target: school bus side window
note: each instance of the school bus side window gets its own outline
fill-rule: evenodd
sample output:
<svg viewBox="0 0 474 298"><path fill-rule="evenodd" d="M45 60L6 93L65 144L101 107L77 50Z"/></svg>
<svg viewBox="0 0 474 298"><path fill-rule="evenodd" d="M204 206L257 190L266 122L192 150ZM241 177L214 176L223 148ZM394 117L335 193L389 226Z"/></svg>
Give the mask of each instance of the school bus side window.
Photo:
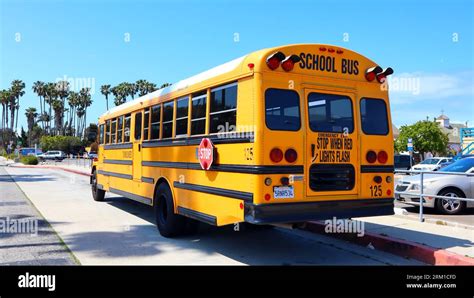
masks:
<svg viewBox="0 0 474 298"><path fill-rule="evenodd" d="M118 116L117 129L117 143L122 143L123 141L123 124L124 116L120 116L119 118Z"/></svg>
<svg viewBox="0 0 474 298"><path fill-rule="evenodd" d="M387 114L387 109L385 101L381 99L369 98L362 98L360 105L360 109L362 128L363 132L368 135L387 135L389 131L388 119Z"/></svg>
<svg viewBox="0 0 474 298"><path fill-rule="evenodd" d="M174 101L172 101L164 104L163 117L163 127L162 138L171 138L172 136L173 121L173 117Z"/></svg>
<svg viewBox="0 0 474 298"><path fill-rule="evenodd" d="M150 108L146 108L144 114L144 123L143 136L143 140L148 140L149 138L149 128L150 112Z"/></svg>
<svg viewBox="0 0 474 298"><path fill-rule="evenodd" d="M341 133L347 130L349 133L353 132L353 124L352 101L348 96L340 95L317 93L313 92L308 95L308 103L309 125L312 131L319 132L328 132Z"/></svg>
<svg viewBox="0 0 474 298"><path fill-rule="evenodd" d="M160 128L161 108L161 104L152 107L151 112L151 133L150 131L151 136L150 139L159 139L160 137Z"/></svg>
<svg viewBox="0 0 474 298"><path fill-rule="evenodd" d="M188 97L184 97L177 100L176 123L176 137L182 136L186 136L187 135L188 113L188 109L189 99Z"/></svg>
<svg viewBox="0 0 474 298"><path fill-rule="evenodd" d="M111 132L110 134L111 129L111 125L110 120L107 120L106 123L106 136L105 143L110 144L111 142Z"/></svg>
<svg viewBox="0 0 474 298"><path fill-rule="evenodd" d="M137 112L135 115L135 123L134 136L135 140L139 140L141 139L142 121L142 112Z"/></svg>
<svg viewBox="0 0 474 298"><path fill-rule="evenodd" d="M191 135L196 135L205 134L206 112L206 104L207 94L205 91L197 94L194 94L192 98L191 117Z"/></svg>
<svg viewBox="0 0 474 298"><path fill-rule="evenodd" d="M102 144L106 143L105 142L104 137L104 124L102 124L100 125L99 136L99 142L97 143Z"/></svg>
<svg viewBox="0 0 474 298"><path fill-rule="evenodd" d="M235 130L236 121L237 101L237 83L233 83L231 84L212 89L211 90L210 123L210 133L226 132Z"/></svg>
<svg viewBox="0 0 474 298"><path fill-rule="evenodd" d="M130 142L130 134L131 120L131 116L132 115L128 114L126 115L125 115L124 132L124 142Z"/></svg>
<svg viewBox="0 0 474 298"><path fill-rule="evenodd" d="M297 92L293 90L269 88L265 92L265 119L266 125L270 130L293 131L298 131L301 125L300 117L299 96Z"/></svg>
<svg viewBox="0 0 474 298"><path fill-rule="evenodd" d="M117 134L116 136L117 119L113 119L111 123L111 139L112 139L111 143L116 143L117 139L116 138Z"/></svg>

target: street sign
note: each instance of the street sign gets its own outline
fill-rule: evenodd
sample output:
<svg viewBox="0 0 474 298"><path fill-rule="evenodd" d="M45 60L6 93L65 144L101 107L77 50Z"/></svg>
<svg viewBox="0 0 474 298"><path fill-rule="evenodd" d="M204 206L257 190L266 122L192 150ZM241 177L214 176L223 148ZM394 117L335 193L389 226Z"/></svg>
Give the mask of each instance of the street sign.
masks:
<svg viewBox="0 0 474 298"><path fill-rule="evenodd" d="M413 151L413 145L412 138L408 138L407 146L407 150L409 151Z"/></svg>
<svg viewBox="0 0 474 298"><path fill-rule="evenodd" d="M199 147L198 148L198 157L201 168L205 170L209 170L213 162L214 154L214 147L212 141L208 138L203 138L200 143Z"/></svg>

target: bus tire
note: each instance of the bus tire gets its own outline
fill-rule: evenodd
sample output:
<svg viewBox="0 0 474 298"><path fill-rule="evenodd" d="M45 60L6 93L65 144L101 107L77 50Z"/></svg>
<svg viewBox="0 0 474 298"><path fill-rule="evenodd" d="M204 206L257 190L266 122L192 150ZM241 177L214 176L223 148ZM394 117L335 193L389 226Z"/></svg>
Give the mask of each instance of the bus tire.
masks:
<svg viewBox="0 0 474 298"><path fill-rule="evenodd" d="M174 212L174 204L172 194L170 189L167 184L161 183L157 188L155 193L154 200L154 206L156 221L156 225L160 233L163 237L170 238L178 236L185 234L186 224L186 218Z"/></svg>
<svg viewBox="0 0 474 298"><path fill-rule="evenodd" d="M94 170L91 177L91 186L93 199L96 201L104 201L105 197L105 191L101 189L98 189L97 182L97 177L96 170Z"/></svg>

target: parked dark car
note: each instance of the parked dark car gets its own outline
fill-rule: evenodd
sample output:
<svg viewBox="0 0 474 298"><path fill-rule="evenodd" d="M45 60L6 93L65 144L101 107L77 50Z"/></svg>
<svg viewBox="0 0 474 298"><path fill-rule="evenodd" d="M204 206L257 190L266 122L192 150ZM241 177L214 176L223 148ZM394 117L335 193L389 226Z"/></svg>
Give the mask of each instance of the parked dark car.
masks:
<svg viewBox="0 0 474 298"><path fill-rule="evenodd" d="M412 157L412 162L410 165L410 156L408 155L394 155L394 166L395 170L408 170L412 167L410 166L415 164L415 162L413 158Z"/></svg>

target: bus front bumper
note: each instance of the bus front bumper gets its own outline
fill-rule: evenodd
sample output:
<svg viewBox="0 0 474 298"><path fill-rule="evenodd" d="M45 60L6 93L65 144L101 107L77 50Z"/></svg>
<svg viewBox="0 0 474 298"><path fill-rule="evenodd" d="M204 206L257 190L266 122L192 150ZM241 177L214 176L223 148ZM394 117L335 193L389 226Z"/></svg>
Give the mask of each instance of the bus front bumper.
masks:
<svg viewBox="0 0 474 298"><path fill-rule="evenodd" d="M245 221L254 224L291 223L304 222L306 221L331 219L335 217L339 219L360 217L390 215L394 214L394 198L387 198L385 199L366 199L335 201L307 202L291 203L285 203L263 204L257 205L250 203L246 203L244 211Z"/></svg>

